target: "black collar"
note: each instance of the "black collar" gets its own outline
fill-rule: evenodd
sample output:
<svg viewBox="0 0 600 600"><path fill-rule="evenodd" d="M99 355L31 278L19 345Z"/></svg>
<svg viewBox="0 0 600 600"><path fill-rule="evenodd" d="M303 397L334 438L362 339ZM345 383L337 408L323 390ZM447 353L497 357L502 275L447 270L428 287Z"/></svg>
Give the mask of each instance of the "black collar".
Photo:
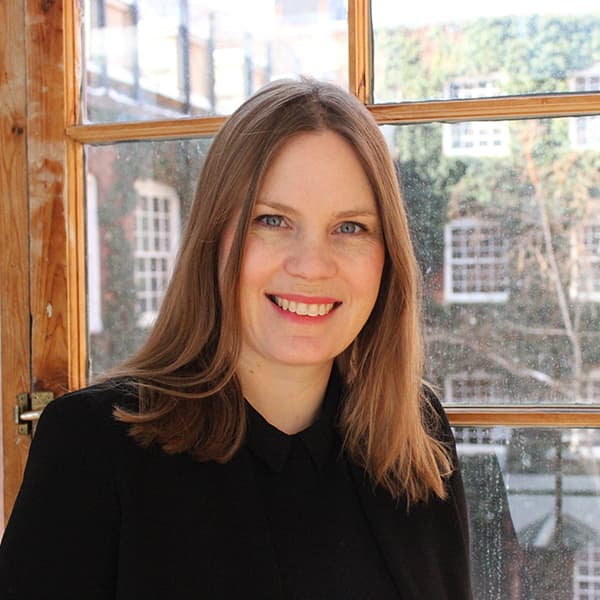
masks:
<svg viewBox="0 0 600 600"><path fill-rule="evenodd" d="M314 423L299 433L292 435L288 435L269 423L246 400L247 416L247 428L246 443L249 449L269 466L274 472L280 472L283 468L295 443L302 443L308 452L318 469L322 469L325 464L333 458L333 452L336 441L335 424L336 416L342 390L341 379L334 366L325 394L320 415Z"/></svg>

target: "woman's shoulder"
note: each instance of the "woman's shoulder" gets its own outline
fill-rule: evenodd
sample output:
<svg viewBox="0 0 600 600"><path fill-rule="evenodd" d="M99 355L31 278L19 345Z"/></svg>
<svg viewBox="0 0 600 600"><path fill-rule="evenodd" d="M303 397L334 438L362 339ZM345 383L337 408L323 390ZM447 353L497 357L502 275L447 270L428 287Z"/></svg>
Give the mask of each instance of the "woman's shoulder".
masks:
<svg viewBox="0 0 600 600"><path fill-rule="evenodd" d="M138 402L135 385L125 380L110 380L105 382L95 384L65 394L49 403L42 413L38 427L45 428L54 426L59 427L63 430L71 426L75 427L80 431L96 430L115 425L117 423L113 415L114 409L118 407L136 411Z"/></svg>

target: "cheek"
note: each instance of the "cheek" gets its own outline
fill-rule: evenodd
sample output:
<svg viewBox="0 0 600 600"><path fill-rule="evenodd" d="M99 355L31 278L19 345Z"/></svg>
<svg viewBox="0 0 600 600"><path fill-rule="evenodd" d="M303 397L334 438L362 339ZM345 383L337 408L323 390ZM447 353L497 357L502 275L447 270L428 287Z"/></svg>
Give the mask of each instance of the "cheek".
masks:
<svg viewBox="0 0 600 600"><path fill-rule="evenodd" d="M365 275L370 281L371 285L371 289L378 290L382 275L385 261L385 248L383 243L379 243L372 249L372 253L367 261L365 261L364 269Z"/></svg>
<svg viewBox="0 0 600 600"><path fill-rule="evenodd" d="M369 260L364 262L363 269L363 285L366 293L369 297L368 299L370 306L369 314L376 302L379 295L385 260L385 249L382 244L375 249Z"/></svg>

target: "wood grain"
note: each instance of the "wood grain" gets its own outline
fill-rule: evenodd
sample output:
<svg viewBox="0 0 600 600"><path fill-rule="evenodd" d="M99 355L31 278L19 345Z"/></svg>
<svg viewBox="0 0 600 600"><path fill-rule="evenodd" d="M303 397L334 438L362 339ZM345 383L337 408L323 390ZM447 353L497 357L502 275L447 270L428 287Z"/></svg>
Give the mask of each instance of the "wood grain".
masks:
<svg viewBox="0 0 600 600"><path fill-rule="evenodd" d="M183 139L212 136L218 131L225 121L227 117L193 117L160 121L125 122L121 123L76 125L66 127L66 135L74 141L86 144L104 144L128 141Z"/></svg>
<svg viewBox="0 0 600 600"><path fill-rule="evenodd" d="M65 190L67 245L67 324L69 348L68 365L68 388L75 389L84 386L87 381L86 271L85 230L85 169L83 144L63 136L66 154L66 186ZM64 84L64 122L66 126L78 124L81 120L82 59L80 33L81 12L79 2L65 2L64 7Z"/></svg>
<svg viewBox="0 0 600 600"><path fill-rule="evenodd" d="M562 117L600 114L600 92L576 94L556 94L510 97L486 98L443 101L413 102L368 106L379 124L388 124L397 123L401 124L437 121L445 122L531 118Z"/></svg>
<svg viewBox="0 0 600 600"><path fill-rule="evenodd" d="M33 390L47 390L59 395L67 391L69 382L69 332L67 254L67 230L65 192L66 149L64 132L65 126L65 85L63 4L69 0L51 2L26 2L27 84L28 111L27 120L30 133L28 140L28 173L29 189L31 282L30 293L32 340L32 366Z"/></svg>
<svg viewBox="0 0 600 600"><path fill-rule="evenodd" d="M533 407L524 408L522 406L490 408L445 407L450 423L454 426L498 426L521 427L600 427L600 407L594 407L586 410L578 406L553 408Z"/></svg>
<svg viewBox="0 0 600 600"><path fill-rule="evenodd" d="M4 65L0 73L0 189L1 193L0 212L0 323L3 474L3 493L0 498L0 514L9 515L20 484L29 445L28 439L17 435L13 412L17 394L30 391L29 291L28 282L29 275L26 146L27 129L26 114L25 46L22 36L9 34L24 30L23 8L19 2L1 2L0 7L0 50ZM0 532L4 526L0 516Z"/></svg>
<svg viewBox="0 0 600 600"><path fill-rule="evenodd" d="M348 4L348 24L349 80L350 90L364 105L372 102L372 30L370 19L370 9L368 0L350 0Z"/></svg>
<svg viewBox="0 0 600 600"><path fill-rule="evenodd" d="M405 124L435 121L443 122L579 116L600 114L600 93L586 93L582 94L570 94L520 97L488 98L448 101L408 102L397 104L369 105L368 108L379 124ZM227 117L192 117L173 120L77 125L67 127L66 132L67 136L75 141L86 144L104 144L128 141L193 138L214 135L225 121ZM360 89L354 92L360 95Z"/></svg>

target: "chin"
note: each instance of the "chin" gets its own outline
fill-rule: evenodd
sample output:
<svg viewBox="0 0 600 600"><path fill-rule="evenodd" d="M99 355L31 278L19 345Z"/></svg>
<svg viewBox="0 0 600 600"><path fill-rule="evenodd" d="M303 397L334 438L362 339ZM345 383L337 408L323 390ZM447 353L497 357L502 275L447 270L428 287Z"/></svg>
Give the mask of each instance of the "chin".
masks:
<svg viewBox="0 0 600 600"><path fill-rule="evenodd" d="M315 353L297 351L291 352L287 351L273 356L274 359L282 364L293 366L316 366L330 364L342 350L339 352L313 352Z"/></svg>

